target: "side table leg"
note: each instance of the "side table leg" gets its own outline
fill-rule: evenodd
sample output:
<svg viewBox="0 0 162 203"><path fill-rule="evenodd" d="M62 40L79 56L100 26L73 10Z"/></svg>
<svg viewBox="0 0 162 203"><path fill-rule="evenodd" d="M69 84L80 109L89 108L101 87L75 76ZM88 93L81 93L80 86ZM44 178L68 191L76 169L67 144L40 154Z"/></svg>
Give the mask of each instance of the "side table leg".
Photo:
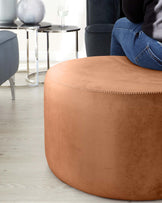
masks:
<svg viewBox="0 0 162 203"><path fill-rule="evenodd" d="M80 57L78 55L79 48L78 35L78 31L76 31L76 58Z"/></svg>
<svg viewBox="0 0 162 203"><path fill-rule="evenodd" d="M50 67L50 61L49 48L49 32L47 32L47 67L48 71Z"/></svg>
<svg viewBox="0 0 162 203"><path fill-rule="evenodd" d="M39 84L39 66L38 51L38 27L34 28L36 29L33 29L35 36L35 60L36 72L30 74L29 61L29 32L27 29L26 33L27 31L27 76L26 78L27 82L31 83L30 87L31 86L38 86ZM34 80L33 80L30 78L35 77L36 75L36 79Z"/></svg>
<svg viewBox="0 0 162 203"><path fill-rule="evenodd" d="M30 31L26 30L26 35L27 39L26 37L27 41L27 76L29 76L29 71L30 73L29 66L29 32Z"/></svg>
<svg viewBox="0 0 162 203"><path fill-rule="evenodd" d="M15 75L13 76L9 79L10 85L11 90L12 100L15 100L15 88L14 90L15 86Z"/></svg>
<svg viewBox="0 0 162 203"><path fill-rule="evenodd" d="M39 66L38 51L38 29L36 29L35 32L35 57L36 71L36 84L34 85L39 85Z"/></svg>

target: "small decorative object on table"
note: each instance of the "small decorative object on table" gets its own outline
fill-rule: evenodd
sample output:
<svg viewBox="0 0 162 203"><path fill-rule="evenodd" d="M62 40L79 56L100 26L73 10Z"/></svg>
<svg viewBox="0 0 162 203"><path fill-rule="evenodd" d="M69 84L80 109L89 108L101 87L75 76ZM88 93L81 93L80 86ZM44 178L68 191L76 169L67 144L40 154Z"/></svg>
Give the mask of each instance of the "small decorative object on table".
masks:
<svg viewBox="0 0 162 203"><path fill-rule="evenodd" d="M40 0L21 0L18 4L18 16L21 21L25 24L31 24L35 25L40 23L43 19L45 14L45 7L42 1Z"/></svg>
<svg viewBox="0 0 162 203"><path fill-rule="evenodd" d="M67 3L66 5L63 5L58 7L58 12L57 10L58 15L61 19L61 26L64 27L65 25L64 19L66 15L67 16L69 12L69 9Z"/></svg>
<svg viewBox="0 0 162 203"><path fill-rule="evenodd" d="M10 24L14 23L15 19L16 21L17 15L17 0L0 0L0 24Z"/></svg>

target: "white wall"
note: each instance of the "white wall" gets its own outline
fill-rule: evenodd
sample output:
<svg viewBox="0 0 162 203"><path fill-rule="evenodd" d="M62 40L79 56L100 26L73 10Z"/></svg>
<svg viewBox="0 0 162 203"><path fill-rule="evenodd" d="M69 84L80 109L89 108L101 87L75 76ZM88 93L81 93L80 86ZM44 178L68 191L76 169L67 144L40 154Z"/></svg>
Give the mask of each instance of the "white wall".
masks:
<svg viewBox="0 0 162 203"><path fill-rule="evenodd" d="M86 24L86 0L43 0L46 9L46 13L44 21L49 22L53 24L60 24L60 19L57 14L57 10L60 4L68 4L69 10L69 14L65 19L66 26L67 25L76 25L80 27L81 27L81 31L79 33L79 57L84 57L86 56L85 52L84 33L85 28ZM50 34L50 53L51 61L58 61L63 60L70 59L75 57L75 33L65 33L63 34ZM25 31L18 31L19 44L20 52L20 60L25 62L26 58L26 35ZM41 61L45 61L46 59L46 35L42 33L39 33L39 60ZM30 59L34 61L34 35L32 31L31 30L30 39L31 37L30 44Z"/></svg>

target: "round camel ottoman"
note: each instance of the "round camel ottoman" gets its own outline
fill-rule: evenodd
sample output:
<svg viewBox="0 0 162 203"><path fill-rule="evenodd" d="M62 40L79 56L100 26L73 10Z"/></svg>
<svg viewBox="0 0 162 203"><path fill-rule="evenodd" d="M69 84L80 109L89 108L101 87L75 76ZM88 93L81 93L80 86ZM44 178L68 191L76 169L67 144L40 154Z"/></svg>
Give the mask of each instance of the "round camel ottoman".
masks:
<svg viewBox="0 0 162 203"><path fill-rule="evenodd" d="M45 148L47 160L50 168L57 177L66 183L82 191L99 196L116 199L131 200L149 200L162 199L162 72L139 67L133 64L125 56L106 56L102 57L94 57L68 61L59 64L49 70L46 76L45 83Z"/></svg>

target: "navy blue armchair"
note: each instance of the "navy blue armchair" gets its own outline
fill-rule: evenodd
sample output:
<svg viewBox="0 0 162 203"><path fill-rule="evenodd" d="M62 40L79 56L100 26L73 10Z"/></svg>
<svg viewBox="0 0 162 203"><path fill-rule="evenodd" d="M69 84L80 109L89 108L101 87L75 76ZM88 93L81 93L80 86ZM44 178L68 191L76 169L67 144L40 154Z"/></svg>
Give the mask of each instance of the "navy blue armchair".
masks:
<svg viewBox="0 0 162 203"><path fill-rule="evenodd" d="M85 40L86 46L87 56L97 56L108 55L110 54L111 36L112 31L114 23L117 22L115 21L124 15L121 11L121 0L87 0L87 26L85 32Z"/></svg>

